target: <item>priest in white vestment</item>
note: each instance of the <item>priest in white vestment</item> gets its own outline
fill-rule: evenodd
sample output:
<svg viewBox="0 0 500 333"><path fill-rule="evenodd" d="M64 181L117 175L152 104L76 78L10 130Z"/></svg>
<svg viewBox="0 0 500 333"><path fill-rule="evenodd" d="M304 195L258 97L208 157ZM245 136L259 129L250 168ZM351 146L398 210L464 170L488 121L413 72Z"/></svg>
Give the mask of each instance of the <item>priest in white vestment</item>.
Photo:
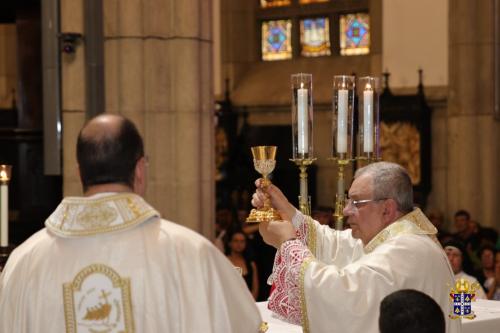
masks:
<svg viewBox="0 0 500 333"><path fill-rule="evenodd" d="M461 332L461 321L449 319L450 308L450 289L453 285L453 274L444 251L435 237L436 229L418 208L413 209L413 197L411 181L405 169L396 164L384 162L378 162L360 169L356 172L344 212L352 229L337 232L303 215L290 204L278 188L272 185L268 189L259 188L253 196L252 202L257 208L262 206L265 195L269 195L272 203L285 221L276 221L260 224L260 231L265 241L278 249L270 282L273 286L268 305L271 310L283 319L302 326L304 331L313 333L328 332L378 333L379 304L385 296L399 289L413 289L421 291L433 298L440 306L446 316L446 332Z"/></svg>
<svg viewBox="0 0 500 333"><path fill-rule="evenodd" d="M127 119L114 115L101 115L91 120L81 131L78 139L77 152L80 173L86 197L66 197L45 223L45 228L36 233L13 252L0 278L0 332L10 333L47 332L148 332L194 333L245 332L252 333L265 331L259 312L243 280L225 257L207 240L189 229L162 219L157 211L140 196L144 193L146 177L146 161L144 156L142 139L134 125Z"/></svg>

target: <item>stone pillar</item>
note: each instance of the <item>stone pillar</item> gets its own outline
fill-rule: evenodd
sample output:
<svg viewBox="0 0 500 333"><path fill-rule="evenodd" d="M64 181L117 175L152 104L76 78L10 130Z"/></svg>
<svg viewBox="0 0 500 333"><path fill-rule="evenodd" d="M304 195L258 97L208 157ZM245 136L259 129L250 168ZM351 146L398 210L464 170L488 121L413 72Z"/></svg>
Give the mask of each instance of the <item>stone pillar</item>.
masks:
<svg viewBox="0 0 500 333"><path fill-rule="evenodd" d="M146 152L149 156L149 187L145 198L162 213L163 217L193 229L208 237L213 237L215 185L212 62L212 2L191 0L133 0L127 1L107 0L103 2L104 8L105 86L106 112L123 114L135 122L145 139Z"/></svg>
<svg viewBox="0 0 500 333"><path fill-rule="evenodd" d="M61 77L62 99L62 115L63 135L62 139L63 145L62 159L63 169L63 196L82 195L82 190L76 160L76 140L80 129L83 125L85 121L85 66L84 62L85 50L85 43L80 43L76 49L74 54L62 54L61 59L62 72ZM84 28L83 9L83 0L61 0L60 5L60 15L61 32L72 32L83 33Z"/></svg>
<svg viewBox="0 0 500 333"><path fill-rule="evenodd" d="M463 208L471 212L473 218L483 225L500 227L500 204L499 206L500 190L499 172L500 168L500 122L494 120L494 97L493 93L494 71L494 46L493 31L494 15L500 15L493 10L493 1L479 1L458 0L449 2L450 30L449 74L448 143L448 199L449 219L456 210Z"/></svg>

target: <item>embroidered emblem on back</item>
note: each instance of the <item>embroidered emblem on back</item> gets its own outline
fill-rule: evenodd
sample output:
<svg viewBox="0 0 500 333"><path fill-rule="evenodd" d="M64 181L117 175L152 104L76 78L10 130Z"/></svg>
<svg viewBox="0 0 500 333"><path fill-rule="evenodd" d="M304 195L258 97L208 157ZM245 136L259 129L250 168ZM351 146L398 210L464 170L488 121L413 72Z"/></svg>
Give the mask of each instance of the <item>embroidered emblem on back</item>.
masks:
<svg viewBox="0 0 500 333"><path fill-rule="evenodd" d="M130 292L130 280L127 278L121 278L116 271L106 265L100 264L93 264L86 267L78 273L72 282L63 284L66 333L83 333L134 333L134 328Z"/></svg>

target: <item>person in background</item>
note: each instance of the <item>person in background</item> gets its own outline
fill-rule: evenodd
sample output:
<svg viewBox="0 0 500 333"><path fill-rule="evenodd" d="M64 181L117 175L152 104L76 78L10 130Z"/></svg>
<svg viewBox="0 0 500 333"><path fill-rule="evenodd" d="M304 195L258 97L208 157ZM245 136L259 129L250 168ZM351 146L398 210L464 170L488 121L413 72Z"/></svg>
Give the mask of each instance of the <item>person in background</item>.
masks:
<svg viewBox="0 0 500 333"><path fill-rule="evenodd" d="M410 289L403 289L390 294L383 299L380 305L379 328L381 333L445 333L445 321L443 312L438 304L429 296L419 291Z"/></svg>
<svg viewBox="0 0 500 333"><path fill-rule="evenodd" d="M491 245L485 245L481 247L478 253L481 263L481 268L476 272L475 276L480 283L483 287L487 294L490 289L495 277L495 252L496 254L495 248Z"/></svg>
<svg viewBox="0 0 500 333"><path fill-rule="evenodd" d="M259 223L248 223L244 222L241 227L244 233L247 237L247 246L249 255L253 258L255 258L256 265L258 268L259 292L257 301L265 301L268 297L271 289L267 282L272 271L274 256L276 252L274 248L265 243L262 237L259 233Z"/></svg>
<svg viewBox="0 0 500 333"><path fill-rule="evenodd" d="M477 283L480 287L475 294L478 299L487 299L486 295L481 285L475 277L464 272L464 266L468 266L469 260L463 244L458 241L450 241L444 245L444 250L447 255L452 269L455 277L455 281L462 278L467 280L470 284Z"/></svg>
<svg viewBox="0 0 500 333"><path fill-rule="evenodd" d="M495 276L487 295L488 299L500 301L500 251L497 251L495 257Z"/></svg>
<svg viewBox="0 0 500 333"><path fill-rule="evenodd" d="M465 244L470 235L469 228L470 214L468 211L464 210L458 210L454 215L454 223L455 231L454 236L459 239Z"/></svg>
<svg viewBox="0 0 500 333"><path fill-rule="evenodd" d="M431 210L426 214L431 222L436 228L438 232L436 236L440 242L442 244L448 241L452 236L449 232L444 229L444 217L442 213L440 211L436 210Z"/></svg>
<svg viewBox="0 0 500 333"><path fill-rule="evenodd" d="M331 209L330 209L326 207L319 207L312 211L312 213L311 217L322 225L333 226L334 224Z"/></svg>
<svg viewBox="0 0 500 333"><path fill-rule="evenodd" d="M228 232L233 226L233 214L229 208L221 208L216 210L216 237L213 243L222 253L226 253L225 245L228 239Z"/></svg>
<svg viewBox="0 0 500 333"><path fill-rule="evenodd" d="M247 238L245 234L241 231L237 231L232 234L228 244L229 252L227 256L228 258L235 267L241 268L241 272L242 276L245 281L255 300L257 299L259 291L258 271L256 265L254 261L249 259L246 252L247 242Z"/></svg>

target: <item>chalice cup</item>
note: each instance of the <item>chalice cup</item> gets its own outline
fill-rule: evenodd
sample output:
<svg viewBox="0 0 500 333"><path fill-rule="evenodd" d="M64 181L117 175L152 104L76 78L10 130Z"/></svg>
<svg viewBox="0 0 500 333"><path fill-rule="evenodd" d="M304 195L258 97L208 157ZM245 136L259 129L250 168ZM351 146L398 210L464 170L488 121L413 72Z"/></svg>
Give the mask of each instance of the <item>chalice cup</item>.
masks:
<svg viewBox="0 0 500 333"><path fill-rule="evenodd" d="M274 170L276 162L275 158L277 147L275 146L256 146L251 148L255 170L261 174L263 178L262 185L265 190L271 183L268 177L270 173ZM279 213L272 207L268 194L266 194L263 207L259 209L252 209L246 220L247 223L255 223L281 220Z"/></svg>

